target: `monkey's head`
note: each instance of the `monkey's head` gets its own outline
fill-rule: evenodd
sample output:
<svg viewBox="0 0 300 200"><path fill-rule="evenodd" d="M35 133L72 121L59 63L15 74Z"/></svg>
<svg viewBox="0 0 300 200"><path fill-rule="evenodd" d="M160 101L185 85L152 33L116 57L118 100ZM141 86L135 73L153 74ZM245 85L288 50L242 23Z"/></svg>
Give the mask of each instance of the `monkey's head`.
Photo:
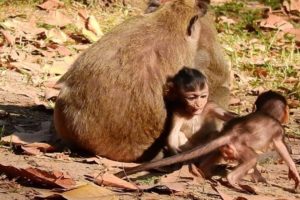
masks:
<svg viewBox="0 0 300 200"><path fill-rule="evenodd" d="M149 0L148 2L148 6L146 10L145 9L145 13L150 13L154 12L160 8L164 4L168 2L174 1L176 0ZM189 4L195 4L201 11L202 15L203 15L207 12L207 8L210 3L210 0L180 0L183 2Z"/></svg>
<svg viewBox="0 0 300 200"><path fill-rule="evenodd" d="M208 96L209 92L206 78L200 71L192 68L183 67L179 72L172 77L168 78L167 82L164 87L164 96L167 106L171 106L170 110L174 111L175 110L181 114L191 116L201 114L208 100Z"/></svg>
<svg viewBox="0 0 300 200"><path fill-rule="evenodd" d="M284 96L276 92L270 90L259 95L256 101L255 102L255 109L269 115L277 120L282 123L287 123L289 119L289 110L288 106L287 101Z"/></svg>

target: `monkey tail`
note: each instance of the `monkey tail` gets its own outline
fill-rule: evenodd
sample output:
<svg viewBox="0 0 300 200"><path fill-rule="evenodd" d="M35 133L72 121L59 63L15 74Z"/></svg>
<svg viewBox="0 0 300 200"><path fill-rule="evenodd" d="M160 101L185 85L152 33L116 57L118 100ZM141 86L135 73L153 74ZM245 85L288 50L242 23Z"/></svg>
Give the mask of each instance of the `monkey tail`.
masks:
<svg viewBox="0 0 300 200"><path fill-rule="evenodd" d="M133 174L141 171L145 171L156 168L166 166L177 163L179 163L195 159L196 158L211 152L216 149L217 149L222 146L229 143L229 141L233 138L232 134L227 134L210 142L202 146L198 146L192 149L182 153L172 156L159 160L146 163L140 165L135 167L133 167L115 174L117 176L121 178L125 176Z"/></svg>

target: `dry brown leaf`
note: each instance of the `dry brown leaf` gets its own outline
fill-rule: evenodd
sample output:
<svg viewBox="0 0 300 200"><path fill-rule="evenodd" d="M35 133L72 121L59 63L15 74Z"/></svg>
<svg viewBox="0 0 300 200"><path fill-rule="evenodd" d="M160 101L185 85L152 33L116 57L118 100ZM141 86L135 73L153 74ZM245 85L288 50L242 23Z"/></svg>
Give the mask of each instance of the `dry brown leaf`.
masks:
<svg viewBox="0 0 300 200"><path fill-rule="evenodd" d="M23 147L30 148L35 148L42 152L52 152L56 150L57 149L53 146L47 143L37 142L32 143L23 145Z"/></svg>
<svg viewBox="0 0 300 200"><path fill-rule="evenodd" d="M96 34L91 31L88 30L84 28L83 27L82 32L83 36L91 42L93 43L94 42L98 41L98 40L100 37L96 35Z"/></svg>
<svg viewBox="0 0 300 200"><path fill-rule="evenodd" d="M35 20L33 19L30 21L29 22L25 21L20 21L15 18L10 18L1 23L4 27L8 29L12 29L16 31L17 32L25 33L27 34L36 35L42 33L46 31L46 29L37 27L36 24ZM31 37L28 35L26 35L26 37ZM24 36L23 34L22 36Z"/></svg>
<svg viewBox="0 0 300 200"><path fill-rule="evenodd" d="M74 187L76 183L69 175L59 171L52 171L50 172L35 168L30 167L28 168L16 168L12 166L8 166L2 165L0 163L0 173L5 173L8 177L13 178L17 178L21 179L25 181L29 181L39 185L44 185L53 188L57 188L57 187L66 189Z"/></svg>
<svg viewBox="0 0 300 200"><path fill-rule="evenodd" d="M121 179L113 175L106 172L102 175L91 176L87 175L88 180L90 180L99 185L109 186L114 187L121 188L127 190L133 190L133 191L137 190L141 190L149 192L153 192L154 191L157 193L166 193L170 194L174 192L182 192L186 190L186 185L183 184L185 183L176 183L178 182L172 183L168 183L153 185L136 185L134 184Z"/></svg>
<svg viewBox="0 0 300 200"><path fill-rule="evenodd" d="M87 20L89 16L89 13L87 9L79 9L78 14L79 16L83 18L83 20Z"/></svg>
<svg viewBox="0 0 300 200"><path fill-rule="evenodd" d="M43 21L45 23L50 25L59 27L63 27L67 25L72 23L72 21L69 16L66 15L60 11L50 11L48 15L44 16Z"/></svg>
<svg viewBox="0 0 300 200"><path fill-rule="evenodd" d="M99 158L100 158L101 163L108 167L108 168L113 167L126 168L130 167L134 167L140 164L136 163L129 163L121 162L110 160L106 158L98 157Z"/></svg>
<svg viewBox="0 0 300 200"><path fill-rule="evenodd" d="M72 53L67 47L59 45L56 49L55 49L57 53L61 56L70 56Z"/></svg>
<svg viewBox="0 0 300 200"><path fill-rule="evenodd" d="M61 75L57 76L54 76L49 78L43 82L43 84L45 87L58 89L60 88L57 88L57 84L58 86L57 82L61 77Z"/></svg>
<svg viewBox="0 0 300 200"><path fill-rule="evenodd" d="M79 44L77 45L71 45L71 48L73 48L78 51L82 51L87 49L90 45L84 44Z"/></svg>
<svg viewBox="0 0 300 200"><path fill-rule="evenodd" d="M48 30L46 33L47 38L52 41L59 44L62 44L68 40L68 36L62 31L59 29L53 28L55 29Z"/></svg>
<svg viewBox="0 0 300 200"><path fill-rule="evenodd" d="M22 62L11 62L10 65L15 68L19 70L20 72L24 72L24 70L30 72L34 75L37 75L41 73L42 72L41 68L39 64L31 63L24 61Z"/></svg>
<svg viewBox="0 0 300 200"><path fill-rule="evenodd" d="M8 52L8 57L11 59L9 60L13 62L10 63L10 68L11 67L13 67L11 63L15 62L23 61L20 63L24 62L24 64L26 63L30 65L33 64L25 61L24 61L27 55L21 50L17 49L12 49L6 52L7 54Z"/></svg>
<svg viewBox="0 0 300 200"><path fill-rule="evenodd" d="M300 101L295 99L288 99L288 104L290 108L299 108L300 104Z"/></svg>
<svg viewBox="0 0 300 200"><path fill-rule="evenodd" d="M9 32L4 30L0 30L0 32L3 36L6 42L10 45L14 45L15 44L15 40L14 36L12 36Z"/></svg>
<svg viewBox="0 0 300 200"><path fill-rule="evenodd" d="M264 28L269 28L282 30L286 30L294 28L292 24L285 20L281 17L273 14L269 14L268 18L260 21L260 26Z"/></svg>
<svg viewBox="0 0 300 200"><path fill-rule="evenodd" d="M293 29L288 29L283 32L290 34L291 34L295 36L295 40L298 42L300 42L300 29L298 28L291 28Z"/></svg>
<svg viewBox="0 0 300 200"><path fill-rule="evenodd" d="M300 0L285 0L283 3L284 7L285 5L286 10L292 13L298 13L299 15L300 11Z"/></svg>
<svg viewBox="0 0 300 200"><path fill-rule="evenodd" d="M43 1L45 2L37 6L40 8L44 10L55 10L59 8L64 6L64 3L58 0L45 0L47 1Z"/></svg>
<svg viewBox="0 0 300 200"><path fill-rule="evenodd" d="M0 85L0 92L1 90L7 92L21 96L29 97L30 98L34 100L37 98L38 98L37 91L35 90L24 90L24 88L15 87L10 84L9 86L8 84L6 85L1 87Z"/></svg>
<svg viewBox="0 0 300 200"><path fill-rule="evenodd" d="M93 32L96 36L100 37L103 36L103 33L98 22L94 16L92 15L88 17L87 24L87 29Z"/></svg>
<svg viewBox="0 0 300 200"><path fill-rule="evenodd" d="M62 193L54 192L52 192L38 191L43 194L38 196L39 199L51 199L54 197L60 197L69 200L94 200L98 199L105 200L115 200L119 199L115 193L105 188L90 184L86 184L78 187L74 189L69 190Z"/></svg>
<svg viewBox="0 0 300 200"><path fill-rule="evenodd" d="M109 186L126 189L133 190L138 190L139 188L135 185L134 184L121 179L117 177L112 174L105 172L107 173L105 173L101 175L93 176L95 177L88 176L86 177L92 178L95 183L99 185Z"/></svg>
<svg viewBox="0 0 300 200"><path fill-rule="evenodd" d="M284 79L284 83L298 83L300 80L299 78L292 77L288 77Z"/></svg>
<svg viewBox="0 0 300 200"><path fill-rule="evenodd" d="M230 97L229 104L229 105L234 106L241 105L241 99L236 97L232 97L231 99Z"/></svg>
<svg viewBox="0 0 300 200"><path fill-rule="evenodd" d="M230 24L236 24L236 21L232 19L225 16L221 16L220 18L219 16L220 22Z"/></svg>
<svg viewBox="0 0 300 200"><path fill-rule="evenodd" d="M164 185L168 183L188 182L194 182L196 183L205 181L204 180L204 178L199 174L195 174L194 169L192 169L192 165L183 165L180 169L173 172L162 177L161 176L160 183Z"/></svg>
<svg viewBox="0 0 300 200"><path fill-rule="evenodd" d="M54 62L52 66L47 64L43 67L43 71L46 73L57 75L61 75L65 73L68 69L69 68L69 64L68 64L64 62L60 62L56 61L58 62Z"/></svg>
<svg viewBox="0 0 300 200"><path fill-rule="evenodd" d="M27 147L22 145L21 148L23 150L23 154L30 155L41 155L42 153L40 150L34 147Z"/></svg>
<svg viewBox="0 0 300 200"><path fill-rule="evenodd" d="M264 78L268 76L268 71L266 69L262 68L255 68L255 70L253 72L254 75L261 78Z"/></svg>
<svg viewBox="0 0 300 200"><path fill-rule="evenodd" d="M39 49L38 51L45 57L49 59L50 59L56 56L58 54L56 52L52 51L46 51Z"/></svg>

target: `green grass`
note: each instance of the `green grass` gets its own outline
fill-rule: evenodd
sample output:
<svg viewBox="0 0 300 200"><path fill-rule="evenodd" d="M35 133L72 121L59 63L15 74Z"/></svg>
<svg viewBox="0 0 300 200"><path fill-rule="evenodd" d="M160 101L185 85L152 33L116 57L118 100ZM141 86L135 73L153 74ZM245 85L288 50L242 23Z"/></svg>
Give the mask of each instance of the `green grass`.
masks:
<svg viewBox="0 0 300 200"><path fill-rule="evenodd" d="M282 0L260 0L260 2L266 5L271 7L273 10L278 9L282 6L281 5Z"/></svg>
<svg viewBox="0 0 300 200"><path fill-rule="evenodd" d="M138 183L142 185L151 185L156 183L160 178L160 176L159 176L147 175L149 176L145 176L142 178L136 179L134 182Z"/></svg>
<svg viewBox="0 0 300 200"><path fill-rule="evenodd" d="M0 6L4 6L2 5L9 6L15 6L26 5L30 5L39 4L43 2L43 0L0 0Z"/></svg>
<svg viewBox="0 0 300 200"><path fill-rule="evenodd" d="M222 22L216 24L219 34L219 38L222 44L225 48L226 53L229 57L231 61L233 70L238 74L240 72L246 73L246 75L252 79L244 85L240 82L234 82L234 88L240 90L244 87L246 88L250 86L254 88L256 87L263 86L268 89L281 90L283 88L290 92L287 95L300 100L299 84L291 83L285 83L286 79L291 77L298 78L300 74L296 66L300 67L300 50L296 48L294 37L288 36L282 36L282 33L276 30L265 30L259 27L258 19L262 19L262 10L256 9L246 4L246 1L233 1L222 5L213 7L217 19L222 16L232 19L236 22L230 25ZM278 1L260 1L270 6L275 7L279 5ZM264 77L258 76L256 72L258 70L264 70L267 75Z"/></svg>

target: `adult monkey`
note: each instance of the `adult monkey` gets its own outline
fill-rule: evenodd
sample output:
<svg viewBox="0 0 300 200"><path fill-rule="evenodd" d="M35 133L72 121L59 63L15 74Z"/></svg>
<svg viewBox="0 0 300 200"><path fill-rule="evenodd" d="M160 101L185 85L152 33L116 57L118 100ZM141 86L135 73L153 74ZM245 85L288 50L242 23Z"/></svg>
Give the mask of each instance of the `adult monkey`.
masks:
<svg viewBox="0 0 300 200"><path fill-rule="evenodd" d="M120 161L142 161L152 159L160 150L165 143L164 132L165 119L167 114L163 103L162 87L166 80L167 76L174 74L184 65L194 65L196 55L205 43L200 41L202 37L206 38L205 42L211 41L210 47L202 48L206 53L199 54L204 64L213 65L218 64L215 72L206 75L215 78L215 73L222 79L222 84L217 84L212 91L217 90L229 79L228 70L223 61L223 56L216 47L215 35L210 33L211 28L208 28L206 35L200 35L207 26L212 26L199 20L205 14L208 1L202 0L175 0L166 3L155 12L132 19L119 25L84 52L80 56L69 70L60 80L63 86L57 99L54 114L54 124L59 135L66 141L71 144L96 154ZM222 77L225 73L226 80Z"/></svg>
<svg viewBox="0 0 300 200"><path fill-rule="evenodd" d="M211 14L207 14L201 18L199 18L199 22L201 26L200 35L198 42L197 54L195 58L195 65L198 66L208 79L208 85L215 90L210 90L210 97L218 104L226 107L229 100L229 87L231 79L230 78L230 68L228 64L224 58L224 53L216 37L217 33L213 24L214 24ZM148 4L148 8L146 9L146 13L155 12L167 2L173 1L175 0L149 0Z"/></svg>

